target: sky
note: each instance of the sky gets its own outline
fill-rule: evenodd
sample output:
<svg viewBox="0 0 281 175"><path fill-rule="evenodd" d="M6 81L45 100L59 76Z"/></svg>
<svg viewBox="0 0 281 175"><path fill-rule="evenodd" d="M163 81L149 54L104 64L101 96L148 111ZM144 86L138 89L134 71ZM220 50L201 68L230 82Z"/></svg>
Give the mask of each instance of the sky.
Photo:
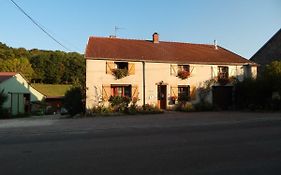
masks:
<svg viewBox="0 0 281 175"><path fill-rule="evenodd" d="M160 34L160 41L174 41L192 43L212 44L215 39L219 45L249 59L281 28L281 0L13 0L23 9L50 34L67 48L67 50L55 42L37 27L12 4L11 0L0 0L0 42L4 43L11 47L31 49L35 48L47 50L54 50L75 51L83 54L89 37L90 36L98 36L107 37L114 34L114 29L116 25L120 28L117 32L117 37L123 38L142 39L151 39L153 33L156 32Z"/></svg>

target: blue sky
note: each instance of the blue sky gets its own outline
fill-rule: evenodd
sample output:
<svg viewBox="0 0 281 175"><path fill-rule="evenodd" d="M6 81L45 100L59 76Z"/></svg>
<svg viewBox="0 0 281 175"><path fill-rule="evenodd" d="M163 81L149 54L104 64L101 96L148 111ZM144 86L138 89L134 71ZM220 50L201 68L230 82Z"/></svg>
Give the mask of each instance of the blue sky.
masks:
<svg viewBox="0 0 281 175"><path fill-rule="evenodd" d="M72 50L83 53L89 36L108 36L114 34L114 25L123 29L118 30L117 36L123 38L146 39L150 39L152 34L157 31L160 35L160 40L211 44L215 38L219 45L245 57L249 58L274 34L281 28L281 0L98 0L14 0L31 16L59 41ZM27 18L8 0L0 0L0 42L3 42L12 47L23 47L29 49L36 48L50 50L65 50L41 31Z"/></svg>

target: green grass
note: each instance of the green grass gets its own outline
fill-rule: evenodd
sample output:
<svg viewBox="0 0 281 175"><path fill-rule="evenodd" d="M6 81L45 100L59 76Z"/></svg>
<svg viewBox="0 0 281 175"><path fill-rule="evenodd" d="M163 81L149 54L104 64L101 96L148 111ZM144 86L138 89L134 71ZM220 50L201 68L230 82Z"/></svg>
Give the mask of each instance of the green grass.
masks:
<svg viewBox="0 0 281 175"><path fill-rule="evenodd" d="M34 88L48 97L51 97L64 96L67 91L72 87L71 85L67 85L55 84L56 85L50 84L32 84L32 88L33 86Z"/></svg>

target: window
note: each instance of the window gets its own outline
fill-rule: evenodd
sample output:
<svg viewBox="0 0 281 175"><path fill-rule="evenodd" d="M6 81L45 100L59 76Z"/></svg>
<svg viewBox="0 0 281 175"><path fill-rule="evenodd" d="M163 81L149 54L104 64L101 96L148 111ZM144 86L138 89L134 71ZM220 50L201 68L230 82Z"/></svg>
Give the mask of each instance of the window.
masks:
<svg viewBox="0 0 281 175"><path fill-rule="evenodd" d="M188 65L178 65L178 71L185 71L190 72L190 66Z"/></svg>
<svg viewBox="0 0 281 175"><path fill-rule="evenodd" d="M188 65L178 65L178 69L177 76L183 80L188 78L190 75L190 66Z"/></svg>
<svg viewBox="0 0 281 175"><path fill-rule="evenodd" d="M229 70L228 67L224 66L220 66L218 67L219 69L218 79L228 79L229 74Z"/></svg>
<svg viewBox="0 0 281 175"><path fill-rule="evenodd" d="M244 78L251 78L252 77L251 66L249 65L245 65L243 66L244 74Z"/></svg>
<svg viewBox="0 0 281 175"><path fill-rule="evenodd" d="M125 97L123 96L130 97L132 96L132 86L130 85L126 85L128 86L111 86L112 96L120 96Z"/></svg>
<svg viewBox="0 0 281 175"><path fill-rule="evenodd" d="M178 86L178 100L181 101L189 101L190 99L190 86Z"/></svg>
<svg viewBox="0 0 281 175"><path fill-rule="evenodd" d="M117 70L118 69L127 69L128 71L128 62L115 62Z"/></svg>

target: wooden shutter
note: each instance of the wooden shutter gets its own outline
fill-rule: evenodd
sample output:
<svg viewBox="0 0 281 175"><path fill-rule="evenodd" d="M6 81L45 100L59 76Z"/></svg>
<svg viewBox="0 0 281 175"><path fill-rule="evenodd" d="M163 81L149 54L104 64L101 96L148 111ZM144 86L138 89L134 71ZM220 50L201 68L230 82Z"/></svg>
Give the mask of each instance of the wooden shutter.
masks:
<svg viewBox="0 0 281 175"><path fill-rule="evenodd" d="M139 98L139 96L138 87L139 86L136 85L132 86L132 98L140 99Z"/></svg>
<svg viewBox="0 0 281 175"><path fill-rule="evenodd" d="M109 85L103 85L102 88L102 96L104 101L108 101L111 95L111 86Z"/></svg>
<svg viewBox="0 0 281 175"><path fill-rule="evenodd" d="M107 61L106 64L106 74L112 74L112 71L115 67L115 63L112 61Z"/></svg>
<svg viewBox="0 0 281 175"><path fill-rule="evenodd" d="M170 96L178 97L178 86L171 86L170 91Z"/></svg>
<svg viewBox="0 0 281 175"><path fill-rule="evenodd" d="M196 87L195 86L191 86L190 89L190 99L192 100L196 100Z"/></svg>
<svg viewBox="0 0 281 175"><path fill-rule="evenodd" d="M177 76L177 72L178 66L174 64L171 64L170 67L170 75L175 76Z"/></svg>
<svg viewBox="0 0 281 175"><path fill-rule="evenodd" d="M128 74L130 75L134 75L135 73L135 63L128 63Z"/></svg>

